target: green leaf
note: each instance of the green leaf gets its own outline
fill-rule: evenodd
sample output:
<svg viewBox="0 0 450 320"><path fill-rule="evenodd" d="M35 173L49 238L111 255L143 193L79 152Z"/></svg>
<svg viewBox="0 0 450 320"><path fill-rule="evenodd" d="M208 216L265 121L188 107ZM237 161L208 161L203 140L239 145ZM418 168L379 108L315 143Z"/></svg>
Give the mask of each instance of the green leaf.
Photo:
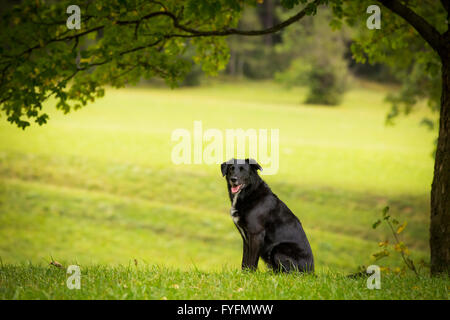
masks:
<svg viewBox="0 0 450 320"><path fill-rule="evenodd" d="M375 261L377 261L381 259L390 255L389 251L388 251L385 249L381 251L376 253L372 254L372 257L376 258L375 259Z"/></svg>
<svg viewBox="0 0 450 320"><path fill-rule="evenodd" d="M373 229L375 229L381 224L381 220L377 220L372 226Z"/></svg>
<svg viewBox="0 0 450 320"><path fill-rule="evenodd" d="M407 224L407 222L405 222L400 226L399 226L396 232L398 234L400 234L405 228Z"/></svg>

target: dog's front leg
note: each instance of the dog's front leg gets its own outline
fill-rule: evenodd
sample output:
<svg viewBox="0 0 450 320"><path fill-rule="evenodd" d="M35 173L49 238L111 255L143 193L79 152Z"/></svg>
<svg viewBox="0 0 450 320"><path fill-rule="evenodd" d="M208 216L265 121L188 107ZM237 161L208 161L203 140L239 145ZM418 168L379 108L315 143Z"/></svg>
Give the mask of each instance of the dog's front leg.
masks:
<svg viewBox="0 0 450 320"><path fill-rule="evenodd" d="M253 234L248 233L248 246L247 259L245 265L243 262L243 269L257 270L258 262L260 255L260 249L261 249L264 238L264 231L261 232Z"/></svg>
<svg viewBox="0 0 450 320"><path fill-rule="evenodd" d="M247 267L248 263L248 259L249 247L248 243L244 237L242 237L243 243L243 250L242 265L242 269L245 269Z"/></svg>

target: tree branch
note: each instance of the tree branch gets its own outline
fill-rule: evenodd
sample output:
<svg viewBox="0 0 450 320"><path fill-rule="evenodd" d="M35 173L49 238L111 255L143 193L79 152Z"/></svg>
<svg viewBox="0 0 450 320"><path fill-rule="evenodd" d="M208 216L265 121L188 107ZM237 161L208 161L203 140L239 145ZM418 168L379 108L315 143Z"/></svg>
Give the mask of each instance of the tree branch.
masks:
<svg viewBox="0 0 450 320"><path fill-rule="evenodd" d="M151 43L141 46L126 50L119 53L118 55L122 56L143 49L153 47L157 45L167 38L168 37L164 37L164 38L159 39ZM112 61L112 58L109 58L105 60L100 62L96 62L83 67L76 70L81 71L87 70L93 67L103 65L108 63Z"/></svg>
<svg viewBox="0 0 450 320"><path fill-rule="evenodd" d="M46 46L51 43L55 42L68 41L74 39L78 40L79 37L86 35L93 32L98 31L104 28L104 26L99 26L94 28L93 28L80 33L69 36L68 36L61 38L57 38L51 39L43 46ZM26 54L31 52L36 49L41 48L40 44L34 46L29 48L18 55L18 57L20 57Z"/></svg>
<svg viewBox="0 0 450 320"><path fill-rule="evenodd" d="M441 44L441 36L439 32L422 17L415 13L415 12L405 5L396 0L378 0L381 4L405 20L418 31L418 32L424 39L435 51L440 52L442 47Z"/></svg>
<svg viewBox="0 0 450 320"><path fill-rule="evenodd" d="M205 31L189 28L188 26L180 24L178 17L174 13L167 11L159 11L150 13L137 20L122 20L116 21L116 25L126 25L135 24L135 37L137 37L137 30L141 22L158 16L166 16L171 19L175 28L187 32L187 34L169 34L168 37L183 37L187 38L192 37L223 36L233 35L256 36L274 33L302 19L307 14L307 8L304 8L295 15L284 21L272 27L260 30L241 30L233 28L223 30L211 31ZM54 42L67 41L77 39L82 36L104 29L105 25L100 25L79 33L61 38L53 38L46 42L44 46ZM19 57L31 52L42 47L39 44L27 49L18 55ZM311 5L319 5L323 0L316 0L308 4ZM159 3L155 1L151 1L155 3Z"/></svg>
<svg viewBox="0 0 450 320"><path fill-rule="evenodd" d="M118 21L118 24L135 24L139 23L143 20L151 18L160 15L169 17L173 22L174 27L183 31L189 33L185 35L177 35L175 36L186 37L193 36L197 37L210 36L225 36L232 35L255 36L263 35L277 32L294 23L300 20L305 16L307 12L306 7L295 15L284 21L272 27L260 30L241 30L233 28L223 30L211 31L204 31L190 28L184 25L180 24L178 18L172 12L164 11L157 12L151 13L145 16L138 20L124 21ZM316 0L309 5L318 5L322 2L320 0Z"/></svg>

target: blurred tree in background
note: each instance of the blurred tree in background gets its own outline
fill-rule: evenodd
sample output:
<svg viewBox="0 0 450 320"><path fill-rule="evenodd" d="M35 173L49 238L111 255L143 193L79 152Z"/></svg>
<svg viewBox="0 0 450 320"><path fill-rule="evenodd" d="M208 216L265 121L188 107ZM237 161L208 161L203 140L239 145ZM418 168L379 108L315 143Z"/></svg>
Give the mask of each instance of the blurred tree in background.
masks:
<svg viewBox="0 0 450 320"><path fill-rule="evenodd" d="M244 77L252 79L272 79L277 71L283 70L287 65L280 55L276 53L275 46L281 42L281 33L267 34L260 37L243 38L235 35L228 38L228 42L230 49L230 60L227 66L226 73L232 76ZM267 0L260 4L258 7L244 10L238 25L239 29L247 30L250 29L266 29L280 22L283 17L280 17L278 9L282 9L279 1L273 0Z"/></svg>
<svg viewBox="0 0 450 320"><path fill-rule="evenodd" d="M347 49L346 44L349 40L348 30L344 28L333 33L329 24L332 17L331 11L324 8L317 13L314 17L307 17L283 32L283 42L277 47L278 51L284 55L286 60L290 61L289 67L284 71L277 74L276 78L289 86L303 85L309 89L305 103L335 105L340 103L342 95L345 91L348 74L348 68L345 53Z"/></svg>
<svg viewBox="0 0 450 320"><path fill-rule="evenodd" d="M230 50L230 60L224 73L229 76L253 79L276 79L288 87L305 86L310 90L305 103L337 105L348 87L348 80L351 75L385 83L399 81L392 75L388 65L380 63L374 63L370 64L362 60L358 62L354 59L350 48L352 43L351 35L357 27L334 30L329 24L333 13L327 8L321 8L314 17L305 17L298 22L276 34L265 35L261 37L243 38L239 36L231 36L227 39ZM284 8L278 0L265 1L256 8L244 10L238 25L240 29L260 29L272 26L289 17L289 11Z"/></svg>

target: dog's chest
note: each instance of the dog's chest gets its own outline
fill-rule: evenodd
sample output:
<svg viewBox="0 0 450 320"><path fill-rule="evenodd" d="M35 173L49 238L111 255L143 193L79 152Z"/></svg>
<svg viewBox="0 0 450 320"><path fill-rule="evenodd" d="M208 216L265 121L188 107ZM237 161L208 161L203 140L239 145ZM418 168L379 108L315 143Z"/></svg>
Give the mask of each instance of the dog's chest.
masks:
<svg viewBox="0 0 450 320"><path fill-rule="evenodd" d="M230 210L230 214L235 225L239 231L245 242L247 242L247 235L245 229L244 227L243 229L241 218L242 218L239 214L238 210L237 209L236 210L234 205L233 204Z"/></svg>
<svg viewBox="0 0 450 320"><path fill-rule="evenodd" d="M239 213L237 209L236 210L236 205L239 193L238 191L238 193L234 195L231 208L230 210L230 214L235 224L237 225L240 219Z"/></svg>

